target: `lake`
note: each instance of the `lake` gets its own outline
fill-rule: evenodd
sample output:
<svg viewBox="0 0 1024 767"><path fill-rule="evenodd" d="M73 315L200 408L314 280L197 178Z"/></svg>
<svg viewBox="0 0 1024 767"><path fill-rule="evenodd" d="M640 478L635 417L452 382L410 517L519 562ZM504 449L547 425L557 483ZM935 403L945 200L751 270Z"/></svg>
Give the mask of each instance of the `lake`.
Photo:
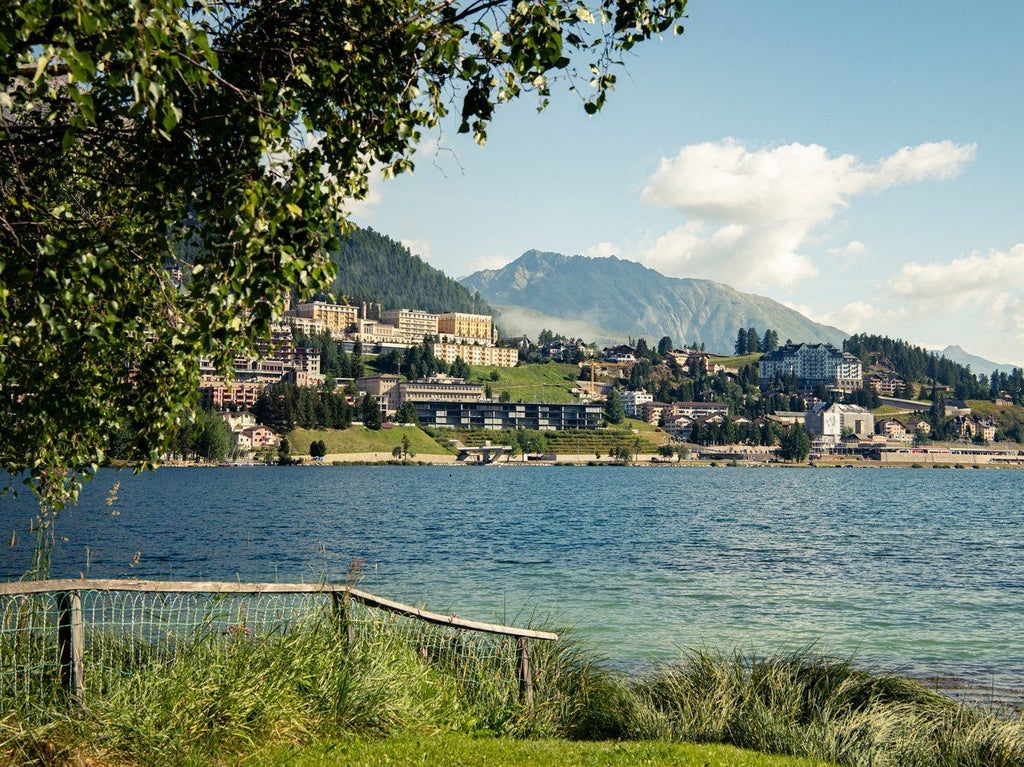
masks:
<svg viewBox="0 0 1024 767"><path fill-rule="evenodd" d="M53 576L297 581L344 580L353 559L362 559L361 587L384 596L477 620L573 627L612 664L629 668L677 658L681 648L702 646L763 652L806 647L854 658L887 671L964 680L975 688L1024 690L1024 473L1010 470L937 470L686 467L307 467L166 468L141 476L104 470L59 521ZM32 498L0 498L0 579L16 579L27 567L33 541L28 529ZM116 498L108 505L110 489L119 481Z"/></svg>

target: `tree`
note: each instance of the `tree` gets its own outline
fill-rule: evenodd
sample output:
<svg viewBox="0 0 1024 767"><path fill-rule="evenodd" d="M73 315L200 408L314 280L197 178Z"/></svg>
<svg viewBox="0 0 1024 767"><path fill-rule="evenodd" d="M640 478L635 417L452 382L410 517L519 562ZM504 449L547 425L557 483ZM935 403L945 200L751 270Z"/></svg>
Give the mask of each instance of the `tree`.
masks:
<svg viewBox="0 0 1024 767"><path fill-rule="evenodd" d="M450 376L467 380L471 377L471 368L461 357L457 357L448 370Z"/></svg>
<svg viewBox="0 0 1024 767"><path fill-rule="evenodd" d="M778 349L779 343L778 333L774 330L766 328L761 346L761 351L765 353L769 353Z"/></svg>
<svg viewBox="0 0 1024 767"><path fill-rule="evenodd" d="M382 418L380 408L375 397L366 392L361 404L361 414L363 423L366 428L373 430L380 430L382 427Z"/></svg>
<svg viewBox="0 0 1024 767"><path fill-rule="evenodd" d="M756 353L760 351L760 337L755 327L751 326L747 331L747 353Z"/></svg>
<svg viewBox="0 0 1024 767"><path fill-rule="evenodd" d="M671 337L666 335L662 337L659 341L657 349L660 356L663 357L673 350L674 346Z"/></svg>
<svg viewBox="0 0 1024 767"><path fill-rule="evenodd" d="M625 413L623 405L617 391L613 389L608 395L603 410L603 414L605 421L609 424L616 425L622 423L625 418Z"/></svg>
<svg viewBox="0 0 1024 767"><path fill-rule="evenodd" d="M803 461L808 457L810 450L810 435L802 424L794 424L781 436L779 444L779 456L785 461Z"/></svg>
<svg viewBox="0 0 1024 767"><path fill-rule="evenodd" d="M418 416L414 403L410 401L405 401L398 409L396 413L396 421L399 423L406 423L415 425L419 423Z"/></svg>
<svg viewBox="0 0 1024 767"><path fill-rule="evenodd" d="M748 337L747 330L741 327L737 333L737 339L735 343L734 351L737 356L743 356L747 354L748 350Z"/></svg>
<svg viewBox="0 0 1024 767"><path fill-rule="evenodd" d="M557 78L579 93L587 113L599 111L615 83L614 71L634 44L676 27L686 0L595 0L592 10L573 0L475 0L387 0L345 3L287 3L274 0L153 0L142 7L117 0L88 0L56 4L13 0L0 4L0 151L5 169L0 180L0 422L2 467L13 473L28 471L31 487L54 509L76 495L80 480L99 465L116 430L132 435L131 463L154 467L198 388L198 358L208 356L225 372L236 354L251 353L293 292L305 298L329 286L334 270L326 254L351 227L344 212L367 193L370 173L380 167L387 176L408 170L423 129L434 130L453 108L458 128L483 145L497 104L532 92L544 108Z"/></svg>

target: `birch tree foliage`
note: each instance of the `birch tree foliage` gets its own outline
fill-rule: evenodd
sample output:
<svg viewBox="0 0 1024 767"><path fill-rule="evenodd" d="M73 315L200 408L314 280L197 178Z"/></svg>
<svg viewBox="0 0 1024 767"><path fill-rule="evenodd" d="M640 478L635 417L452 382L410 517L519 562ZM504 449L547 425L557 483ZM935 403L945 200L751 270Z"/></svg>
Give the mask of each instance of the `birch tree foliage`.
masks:
<svg viewBox="0 0 1024 767"><path fill-rule="evenodd" d="M347 229L346 205L365 196L371 171L406 172L420 134L448 116L482 145L497 105L529 93L544 107L555 83L591 114L602 108L625 52L652 36L678 31L686 0L110 0L7 0L0 7L0 366L0 459L8 472L28 472L35 490L57 505L75 494L79 478L102 462L109 434L129 428L136 465L153 467L196 392L199 356L210 356L223 368L263 336L293 290L305 297L329 285L333 270L324 254ZM175 265L184 267L180 281L168 277Z"/></svg>

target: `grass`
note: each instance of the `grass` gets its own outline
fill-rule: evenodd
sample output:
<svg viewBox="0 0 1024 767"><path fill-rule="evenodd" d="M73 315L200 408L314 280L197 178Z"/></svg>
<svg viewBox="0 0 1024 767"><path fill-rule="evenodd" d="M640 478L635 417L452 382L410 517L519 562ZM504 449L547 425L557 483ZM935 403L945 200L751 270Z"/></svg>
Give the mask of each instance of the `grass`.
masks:
<svg viewBox="0 0 1024 767"><path fill-rule="evenodd" d="M245 632L201 631L189 642L174 642L172 653L122 653L125 662L101 686L88 689L86 705L77 711L56 703L0 704L0 763L118 765L327 764L745 765L763 767L833 764L854 767L1014 767L1024 766L1024 719L970 708L906 679L856 667L853 663L806 651L763 657L701 650L685 653L679 661L631 678L611 671L570 634L557 642L533 642L534 707L520 703L515 641L433 627L370 610L361 616L348 612L358 629L350 642L343 623L329 610L309 607L286 625Z"/></svg>
<svg viewBox="0 0 1024 767"><path fill-rule="evenodd" d="M329 454L336 453L381 453L390 454L393 448L402 444L403 435L408 436L410 443L410 452L414 454L439 455L451 454L452 451L436 442L418 427L404 426L376 431L360 426L353 426L344 430L316 430L296 428L287 434L293 454L308 454L310 444L315 440L323 440Z"/></svg>
<svg viewBox="0 0 1024 767"><path fill-rule="evenodd" d="M521 365L513 368L486 366L472 366L471 380L491 386L494 398L500 397L503 392L507 392L513 402L520 401L531 403L574 403L579 399L569 391L575 387L581 370L577 365L557 363ZM498 380L491 380L496 372Z"/></svg>
<svg viewBox="0 0 1024 767"><path fill-rule="evenodd" d="M727 746L684 744L646 741L630 742L609 741L583 742L554 739L517 740L450 733L431 737L406 737L383 739L345 739L307 749L282 749L248 763L246 767L285 764L295 767L357 767L387 764L397 767L428 764L437 767L516 767L527 764L537 767L660 767L813 767L826 764L818 761L762 754Z"/></svg>
<svg viewBox="0 0 1024 767"><path fill-rule="evenodd" d="M762 355L760 352L739 356L718 356L712 355L709 360L709 365L718 364L731 369L737 369L745 365L757 363Z"/></svg>

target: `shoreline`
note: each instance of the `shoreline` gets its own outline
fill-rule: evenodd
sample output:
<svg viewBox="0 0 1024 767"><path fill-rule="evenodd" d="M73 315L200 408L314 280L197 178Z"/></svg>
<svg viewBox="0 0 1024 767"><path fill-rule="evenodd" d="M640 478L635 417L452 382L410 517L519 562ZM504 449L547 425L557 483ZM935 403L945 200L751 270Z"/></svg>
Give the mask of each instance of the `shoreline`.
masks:
<svg viewBox="0 0 1024 767"><path fill-rule="evenodd" d="M540 458L501 460L486 464L475 461L459 461L455 455L433 454L417 454L405 459L398 459L389 453L378 452L374 453L343 453L329 454L319 461L307 456L293 456L293 466L315 466L322 467L368 465L393 466L436 466L489 468L504 467L553 467L684 468L729 468L762 469L769 468L834 469L846 468L865 469L973 469L1024 470L1024 455L1014 461L977 463L963 460L935 461L920 459L912 461L875 461L851 457L798 462L760 461L729 458L669 460L655 455L639 455L636 461L624 462L584 455L565 454ZM268 466L284 468L275 464L241 460L221 463L173 460L162 463L156 468L243 468ZM130 467L126 464L112 462L110 466L120 469Z"/></svg>

